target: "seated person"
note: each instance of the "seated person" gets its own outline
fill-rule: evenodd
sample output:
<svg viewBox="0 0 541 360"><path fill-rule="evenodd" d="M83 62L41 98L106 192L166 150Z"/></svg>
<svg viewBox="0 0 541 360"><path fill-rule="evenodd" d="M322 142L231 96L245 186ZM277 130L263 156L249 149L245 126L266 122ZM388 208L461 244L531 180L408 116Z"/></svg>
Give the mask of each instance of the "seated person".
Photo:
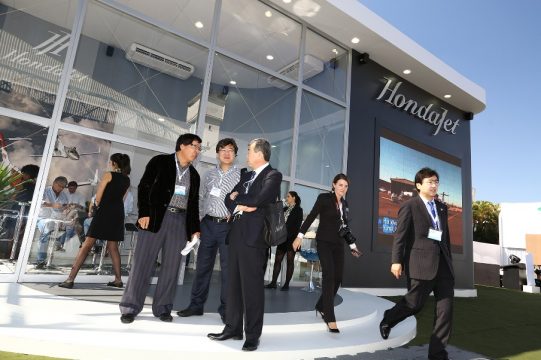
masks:
<svg viewBox="0 0 541 360"><path fill-rule="evenodd" d="M55 228L55 220L63 220L64 216L63 211L67 208L68 200L66 195L63 191L67 184L67 178L60 176L54 180L52 185L46 188L43 197L43 202L40 211L37 226L40 232L38 247L38 252L36 264L36 269L44 269L46 264L47 249L51 234ZM57 239L57 241L62 241L62 239Z"/></svg>

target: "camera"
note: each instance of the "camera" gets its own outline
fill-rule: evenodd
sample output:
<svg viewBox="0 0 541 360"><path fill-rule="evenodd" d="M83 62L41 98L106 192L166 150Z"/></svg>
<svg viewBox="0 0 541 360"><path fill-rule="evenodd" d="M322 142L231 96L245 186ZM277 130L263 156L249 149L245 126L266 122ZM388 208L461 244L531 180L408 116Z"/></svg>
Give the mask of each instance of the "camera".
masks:
<svg viewBox="0 0 541 360"><path fill-rule="evenodd" d="M355 237L348 226L342 226L339 230L339 236L343 238L348 244L352 244L356 242L356 238Z"/></svg>

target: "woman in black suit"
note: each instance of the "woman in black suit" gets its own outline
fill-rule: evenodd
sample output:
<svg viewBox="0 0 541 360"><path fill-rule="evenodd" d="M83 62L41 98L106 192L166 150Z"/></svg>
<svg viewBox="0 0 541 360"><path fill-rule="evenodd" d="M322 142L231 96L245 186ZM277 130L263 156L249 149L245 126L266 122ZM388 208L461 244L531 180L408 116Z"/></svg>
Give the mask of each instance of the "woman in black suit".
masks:
<svg viewBox="0 0 541 360"><path fill-rule="evenodd" d="M351 236L347 240L339 234L340 229L348 224L348 205L344 197L348 190L349 180L345 174L337 174L333 180L331 193L323 193L319 195L310 213L302 225L298 235L292 245L294 250L301 248L302 238L314 220L319 214L319 226L316 235L317 249L322 271L322 293L315 307L316 311L320 313L330 332L338 333L334 311L334 298L341 284L343 272L344 258L344 242L354 240ZM361 253L352 242L350 246L352 255L359 257Z"/></svg>
<svg viewBox="0 0 541 360"><path fill-rule="evenodd" d="M269 284L264 287L274 289L277 287L276 282L281 269L281 264L284 257L287 253L287 261L286 280L281 289L281 291L285 291L289 290L289 283L292 277L294 269L294 263L295 251L292 247L292 244L298 233L302 222L303 215L303 211L300 206L301 200L297 192L293 191L289 191L286 198L287 206L283 208L286 220L287 238L285 242L277 246L273 271L272 280Z"/></svg>

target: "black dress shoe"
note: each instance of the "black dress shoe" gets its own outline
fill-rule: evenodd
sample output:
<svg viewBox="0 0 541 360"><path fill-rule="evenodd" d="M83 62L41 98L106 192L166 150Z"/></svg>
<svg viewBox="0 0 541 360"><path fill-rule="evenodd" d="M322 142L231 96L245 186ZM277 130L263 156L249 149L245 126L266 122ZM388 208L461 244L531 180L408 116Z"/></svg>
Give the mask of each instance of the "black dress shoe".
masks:
<svg viewBox="0 0 541 360"><path fill-rule="evenodd" d="M383 321L385 320L382 320L379 325L380 334L383 339L388 339L391 330L391 326L388 324Z"/></svg>
<svg viewBox="0 0 541 360"><path fill-rule="evenodd" d="M123 288L123 283L122 281L118 282L112 281L110 282L108 282L107 285L108 286L110 287Z"/></svg>
<svg viewBox="0 0 541 360"><path fill-rule="evenodd" d="M135 315L133 314L122 314L120 319L122 323L128 324L133 322L135 317Z"/></svg>
<svg viewBox="0 0 541 360"><path fill-rule="evenodd" d="M279 290L282 291L288 291L289 289L289 285L285 285Z"/></svg>
<svg viewBox="0 0 541 360"><path fill-rule="evenodd" d="M159 319L164 322L171 322L173 321L173 317L168 313L164 313L159 316Z"/></svg>
<svg viewBox="0 0 541 360"><path fill-rule="evenodd" d="M259 339L255 340L246 340L242 348L243 351L253 351L257 350L259 343Z"/></svg>
<svg viewBox="0 0 541 360"><path fill-rule="evenodd" d="M66 280L67 281L62 282L58 284L58 287L66 288L67 289L72 289L74 285L74 283L75 282Z"/></svg>
<svg viewBox="0 0 541 360"><path fill-rule="evenodd" d="M227 339L242 340L243 338L243 334L236 334L223 332L221 333L210 333L207 335L210 339L220 341L229 340Z"/></svg>
<svg viewBox="0 0 541 360"><path fill-rule="evenodd" d="M193 308L187 308L183 310L177 312L177 315L180 317L187 317L194 316L199 316L203 315L203 310L197 310Z"/></svg>

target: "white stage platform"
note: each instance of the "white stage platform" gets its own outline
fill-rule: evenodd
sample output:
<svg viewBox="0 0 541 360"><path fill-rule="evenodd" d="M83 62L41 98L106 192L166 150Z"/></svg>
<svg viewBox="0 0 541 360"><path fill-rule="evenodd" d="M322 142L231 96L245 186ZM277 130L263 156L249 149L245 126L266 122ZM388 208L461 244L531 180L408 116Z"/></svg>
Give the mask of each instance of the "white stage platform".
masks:
<svg viewBox="0 0 541 360"><path fill-rule="evenodd" d="M370 352L400 346L410 341L416 334L416 320L412 317L393 328L389 340L384 340L380 337L378 327L383 311L394 305L387 300L363 293L340 289L339 294L344 300L335 308L340 334L332 334L326 331L326 326L314 311L265 314L263 333L258 351L252 352L241 352L243 341L228 340L223 342L213 341L205 337L208 332L221 332L223 325L218 315L213 313L187 318L174 317L173 323L165 323L154 317L148 307L130 324L121 324L118 304L79 300L38 291L22 284L2 283L0 287L0 350L73 359L131 359L177 359L184 355L191 359L208 359L219 354L219 359L309 359Z"/></svg>

